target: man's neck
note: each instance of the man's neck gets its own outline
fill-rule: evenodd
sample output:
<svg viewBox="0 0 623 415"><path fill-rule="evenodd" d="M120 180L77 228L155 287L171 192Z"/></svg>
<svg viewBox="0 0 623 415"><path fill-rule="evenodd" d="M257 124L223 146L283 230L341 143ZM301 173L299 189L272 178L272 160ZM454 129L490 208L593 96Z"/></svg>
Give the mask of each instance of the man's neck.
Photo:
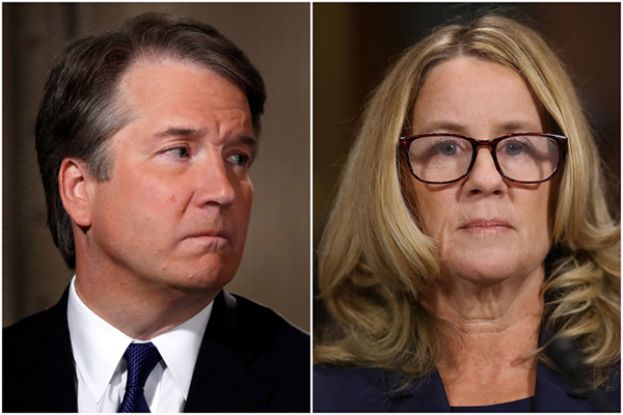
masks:
<svg viewBox="0 0 623 415"><path fill-rule="evenodd" d="M110 324L128 336L138 340L149 340L181 324L195 315L207 306L214 298L219 291L197 290L185 290L165 285L160 285L146 282L135 277L127 278L117 272L105 275L100 272L90 272L77 264L76 269L76 292L84 304L95 313Z"/></svg>

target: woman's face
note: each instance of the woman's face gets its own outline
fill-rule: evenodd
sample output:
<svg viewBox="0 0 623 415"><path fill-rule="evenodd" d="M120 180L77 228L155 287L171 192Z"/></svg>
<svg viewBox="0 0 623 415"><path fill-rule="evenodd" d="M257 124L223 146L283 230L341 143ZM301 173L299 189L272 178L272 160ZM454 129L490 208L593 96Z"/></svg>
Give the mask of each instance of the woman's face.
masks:
<svg viewBox="0 0 623 415"><path fill-rule="evenodd" d="M535 184L519 184L504 179L496 169L489 149L483 146L478 148L477 158L471 171L465 178L451 184L433 185L424 183L411 176L411 180L423 229L438 245L443 276L460 277L474 282L488 284L515 277L524 278L542 271L542 265L551 243L549 211L551 181ZM439 133L455 133L483 140L518 132L545 132L542 116L537 103L520 75L512 69L499 64L470 57L457 57L437 65L428 73L416 99L412 116L412 134Z"/></svg>

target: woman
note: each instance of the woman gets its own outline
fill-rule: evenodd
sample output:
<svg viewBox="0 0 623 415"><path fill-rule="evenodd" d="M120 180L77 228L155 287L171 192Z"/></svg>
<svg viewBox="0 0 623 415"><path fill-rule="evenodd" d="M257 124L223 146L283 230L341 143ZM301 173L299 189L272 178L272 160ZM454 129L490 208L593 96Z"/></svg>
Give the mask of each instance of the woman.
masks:
<svg viewBox="0 0 623 415"><path fill-rule="evenodd" d="M597 150L572 83L556 55L534 31L510 19L489 14L469 24L442 27L407 51L378 87L365 112L361 130L342 177L338 195L319 249L319 289L333 322L316 343L314 383L315 411L574 411L619 410L620 291L619 280L619 228L607 211ZM571 357L555 348L560 341L582 357L585 370L565 371Z"/></svg>

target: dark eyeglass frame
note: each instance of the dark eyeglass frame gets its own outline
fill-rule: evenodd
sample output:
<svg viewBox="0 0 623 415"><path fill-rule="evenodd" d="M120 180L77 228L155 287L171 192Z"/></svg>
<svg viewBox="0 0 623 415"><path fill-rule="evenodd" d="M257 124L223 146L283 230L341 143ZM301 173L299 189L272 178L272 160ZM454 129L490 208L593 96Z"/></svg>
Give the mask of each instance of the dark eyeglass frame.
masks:
<svg viewBox="0 0 623 415"><path fill-rule="evenodd" d="M552 178L564 163L566 155L568 142L568 138L565 136L547 133L514 133L487 140L478 140L464 135L449 133L434 133L400 137L399 143L404 152L411 174L420 181L429 184L447 184L456 182L467 176L470 172L476 160L478 147L485 146L489 148L496 169L501 176L506 179L513 182L525 184L535 184L544 182ZM454 137L463 139L469 142L472 147L472 158L464 174L455 179L446 181L431 181L422 179L415 174L411 165L409 157L409 148L412 142L425 137ZM533 181L524 181L511 178L505 175L498 162L496 152L496 148L499 142L506 139L520 136L536 136L548 138L557 142L559 153L558 161L552 173L544 179Z"/></svg>

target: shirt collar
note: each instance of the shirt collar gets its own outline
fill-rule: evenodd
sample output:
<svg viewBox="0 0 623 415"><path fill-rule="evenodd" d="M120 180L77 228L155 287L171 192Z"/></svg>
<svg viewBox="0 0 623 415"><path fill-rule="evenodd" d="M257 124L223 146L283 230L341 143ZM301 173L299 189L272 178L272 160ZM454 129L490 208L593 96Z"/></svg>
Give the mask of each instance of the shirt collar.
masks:
<svg viewBox="0 0 623 415"><path fill-rule="evenodd" d="M69 291L67 312L69 329L74 359L89 391L96 401L100 401L128 345L135 340L111 325L95 313L84 304L76 292L74 276L71 282ZM194 316L183 323L151 340L157 347L167 367L171 372L185 398L187 398L194 368L203 336L212 310L213 301Z"/></svg>
<svg viewBox="0 0 623 415"><path fill-rule="evenodd" d="M210 317L213 305L213 300L207 306L194 316L188 320L172 329L164 333L159 335L151 340L158 350L167 367L171 372L180 390L183 394L185 399L187 399L193 373L199 350L208 321Z"/></svg>

